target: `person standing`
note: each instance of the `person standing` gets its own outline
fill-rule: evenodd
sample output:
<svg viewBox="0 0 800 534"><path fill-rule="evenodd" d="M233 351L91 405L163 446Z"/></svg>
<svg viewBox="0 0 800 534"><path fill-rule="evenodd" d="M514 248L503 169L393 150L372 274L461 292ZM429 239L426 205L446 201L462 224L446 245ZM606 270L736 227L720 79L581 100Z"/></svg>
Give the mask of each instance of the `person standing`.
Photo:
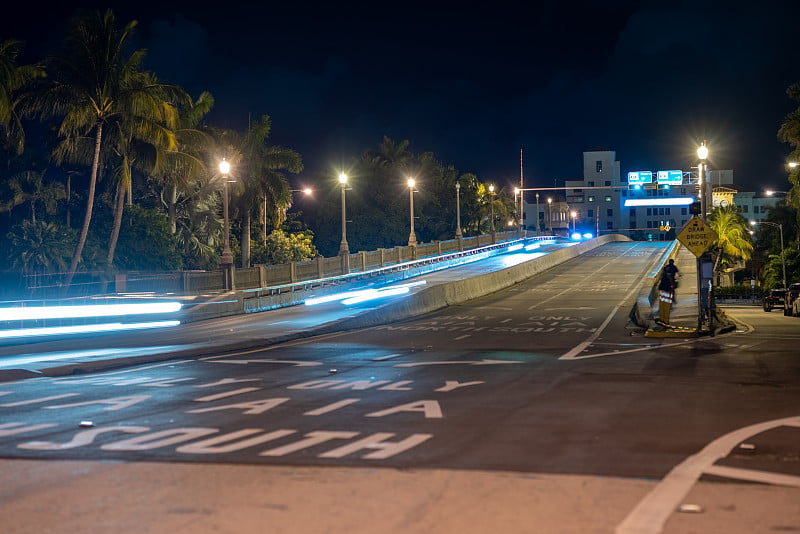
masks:
<svg viewBox="0 0 800 534"><path fill-rule="evenodd" d="M676 286L676 277L679 273L679 269L675 264L674 259L669 259L668 263L663 270L666 275L670 277L672 283L673 291Z"/></svg>
<svg viewBox="0 0 800 534"><path fill-rule="evenodd" d="M663 326L669 326L671 307L674 301L674 284L673 279L668 273L667 275L666 266L662 273L658 288L659 300L659 317L657 322Z"/></svg>

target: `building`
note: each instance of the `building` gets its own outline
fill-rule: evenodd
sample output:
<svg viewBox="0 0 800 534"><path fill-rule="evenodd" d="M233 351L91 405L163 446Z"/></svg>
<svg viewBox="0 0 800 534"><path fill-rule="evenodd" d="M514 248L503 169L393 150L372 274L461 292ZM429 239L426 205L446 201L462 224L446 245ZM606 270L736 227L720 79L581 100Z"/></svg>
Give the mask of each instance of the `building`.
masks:
<svg viewBox="0 0 800 534"><path fill-rule="evenodd" d="M525 198L525 227L529 231L567 236L575 231L581 234L601 235L607 233L621 233L637 240L673 240L691 217L690 205L699 199L696 169L685 171L678 169L634 170L623 173L615 151L599 149L583 152L583 179L565 180L565 187L527 188ZM734 185L733 170L711 170L707 173L714 207L734 205L746 219L759 221L765 219L769 209L775 206L776 199L765 194L761 195ZM536 201L531 203L531 193Z"/></svg>

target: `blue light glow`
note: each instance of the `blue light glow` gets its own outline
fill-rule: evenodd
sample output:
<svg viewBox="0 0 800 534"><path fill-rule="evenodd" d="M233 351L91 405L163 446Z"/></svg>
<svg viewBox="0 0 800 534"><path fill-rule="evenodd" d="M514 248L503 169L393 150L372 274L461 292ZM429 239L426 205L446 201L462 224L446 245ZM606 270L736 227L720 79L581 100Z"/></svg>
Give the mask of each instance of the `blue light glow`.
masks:
<svg viewBox="0 0 800 534"><path fill-rule="evenodd" d="M571 234L571 239L576 240L576 241L581 239L582 237L582 235L580 233L576 232Z"/></svg>
<svg viewBox="0 0 800 534"><path fill-rule="evenodd" d="M522 250L520 249L524 248L524 244L523 244L519 243L521 244L516 244L511 246L506 250L509 252L514 252L512 251Z"/></svg>
<svg viewBox="0 0 800 534"><path fill-rule="evenodd" d="M152 303L122 304L101 305L47 306L0 308L0 321L10 321L52 319L68 319L94 317L103 317L152 314L178 312L181 308L181 302L154 302Z"/></svg>
<svg viewBox="0 0 800 534"><path fill-rule="evenodd" d="M181 321L174 320L170 321L161 321L138 323L108 323L88 325L81 325L58 327L24 328L18 329L0 330L0 339L54 335L92 333L118 331L152 328L170 327L179 325Z"/></svg>
<svg viewBox="0 0 800 534"><path fill-rule="evenodd" d="M535 242L537 243L534 243L527 245L524 247L526 251L536 250L536 249L540 248L541 244L539 242Z"/></svg>
<svg viewBox="0 0 800 534"><path fill-rule="evenodd" d="M382 289L369 290L356 297L349 298L341 301L346 305L351 305L386 297L409 293L410 289L408 286L401 286L397 287L393 287Z"/></svg>
<svg viewBox="0 0 800 534"><path fill-rule="evenodd" d="M304 303L309 306L330 302L339 301L347 305L392 295L407 293L411 287L427 284L425 280L421 280L405 284L378 289L374 288L369 289L344 292L318 297L306 299Z"/></svg>
<svg viewBox="0 0 800 534"><path fill-rule="evenodd" d="M584 233L583 236L586 239L592 239L594 237L592 233Z"/></svg>
<svg viewBox="0 0 800 534"><path fill-rule="evenodd" d="M694 197L674 197L672 198L661 198L639 199L626 199L624 205L626 207L649 206L684 206L689 205L695 202Z"/></svg>

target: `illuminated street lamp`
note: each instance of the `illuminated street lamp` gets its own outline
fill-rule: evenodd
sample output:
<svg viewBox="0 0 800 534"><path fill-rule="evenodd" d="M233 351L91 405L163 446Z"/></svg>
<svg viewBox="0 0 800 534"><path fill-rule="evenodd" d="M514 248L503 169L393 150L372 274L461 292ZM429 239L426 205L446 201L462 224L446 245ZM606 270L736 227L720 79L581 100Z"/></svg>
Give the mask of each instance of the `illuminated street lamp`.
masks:
<svg viewBox="0 0 800 534"><path fill-rule="evenodd" d="M764 224L777 227L779 228L780 236L781 252L782 274L782 287L787 289L787 284L785 264L784 241L782 225L781 223L775 223L768 221L750 221L750 224L754 226L758 224Z"/></svg>
<svg viewBox="0 0 800 534"><path fill-rule="evenodd" d="M515 202L518 194L519 196L519 201L518 224L518 229L520 233L520 237L522 237L524 229L523 227L524 223L524 202L523 191L519 187L515 187Z"/></svg>
<svg viewBox="0 0 800 534"><path fill-rule="evenodd" d="M547 200L548 208L548 222L547 226L551 235L553 233L552 218L552 198L548 196Z"/></svg>
<svg viewBox="0 0 800 534"><path fill-rule="evenodd" d="M410 213L410 231L408 243L408 246L413 247L417 247L417 241L414 228L414 208L413 195L414 191L415 181L413 177L409 177L407 182L409 189Z"/></svg>
<svg viewBox="0 0 800 534"><path fill-rule="evenodd" d="M537 192L535 193L536 203L536 231L537 237L540 233L540 223L539 212L540 214L539 207L539 193Z"/></svg>
<svg viewBox="0 0 800 534"><path fill-rule="evenodd" d="M455 238L460 240L463 236L461 227L460 222L460 183L456 182L455 186L456 190L457 210L457 225L456 229Z"/></svg>
<svg viewBox="0 0 800 534"><path fill-rule="evenodd" d="M771 197L772 196L776 194L788 194L788 192L786 191L766 190L765 193L766 195Z"/></svg>
<svg viewBox="0 0 800 534"><path fill-rule="evenodd" d="M223 250L220 262L223 268L227 268L231 266L233 262L230 246L229 207L228 206L229 202L228 193L228 175L230 172L230 163L223 159L219 164L219 170L223 178L223 213L224 217L223 240Z"/></svg>
<svg viewBox="0 0 800 534"><path fill-rule="evenodd" d="M290 191L293 192L302 192L307 196L309 196L313 194L313 190L310 188L306 188L302 189L294 189Z"/></svg>
<svg viewBox="0 0 800 534"><path fill-rule="evenodd" d="M576 230L576 222L577 212L573 210L572 212L571 210L572 225L573 227L572 230L574 234Z"/></svg>
<svg viewBox="0 0 800 534"><path fill-rule="evenodd" d="M800 167L800 163L795 161L790 161L789 163L788 161L788 166L793 169L798 167L799 165Z"/></svg>
<svg viewBox="0 0 800 534"><path fill-rule="evenodd" d="M345 195L345 191L347 186L348 178L345 173L340 173L339 178L339 182L341 186L341 222L342 234L339 252L341 256L349 255L349 248L346 237L346 216Z"/></svg>
<svg viewBox="0 0 800 534"><path fill-rule="evenodd" d="M493 245L496 241L495 227L494 218L494 193L495 187L492 183L489 187L490 197L490 227L491 241Z"/></svg>
<svg viewBox="0 0 800 534"><path fill-rule="evenodd" d="M709 200L707 192L710 189L707 184L708 180L706 169L706 159L707 161L709 151L705 139L698 148L697 151L697 155L700 160L698 167L698 184L699 194L701 198L701 205L702 219L706 219L709 206Z"/></svg>

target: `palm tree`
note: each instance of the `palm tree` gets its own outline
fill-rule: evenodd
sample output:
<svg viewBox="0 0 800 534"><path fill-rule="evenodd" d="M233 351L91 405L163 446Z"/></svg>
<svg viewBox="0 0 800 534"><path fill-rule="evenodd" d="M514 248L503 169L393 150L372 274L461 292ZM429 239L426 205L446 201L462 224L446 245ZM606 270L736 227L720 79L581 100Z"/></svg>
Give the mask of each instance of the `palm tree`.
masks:
<svg viewBox="0 0 800 534"><path fill-rule="evenodd" d="M164 171L153 176L154 181L162 187L159 197L166 208L171 231L176 233L179 203L198 194L209 175L204 156L212 150L213 139L205 129L200 127L200 123L214 105L214 98L209 92L202 92L196 100L190 100L184 105L179 107L178 128L175 133L178 141L178 150L166 152Z"/></svg>
<svg viewBox="0 0 800 534"><path fill-rule="evenodd" d="M9 235L11 246L9 251L13 258L13 267L20 270L24 275L33 275L34 277L51 272L63 271L70 253L70 243L73 237L71 230L52 222L48 223L40 220L35 222L27 220L21 224L14 227Z"/></svg>
<svg viewBox="0 0 800 534"><path fill-rule="evenodd" d="M714 272L717 273L722 269L741 260L747 261L752 257L753 246L747 223L734 206L722 208L715 208L709 216L708 221L710 226L717 234L718 238L714 248Z"/></svg>
<svg viewBox="0 0 800 534"><path fill-rule="evenodd" d="M38 64L18 66L16 62L23 43L16 40L8 40L0 43L0 132L3 138L3 144L10 147L17 155L22 154L25 142L25 134L22 122L25 101L29 94L27 90L31 83L45 76L45 72L42 66Z"/></svg>
<svg viewBox="0 0 800 534"><path fill-rule="evenodd" d="M142 72L138 69L146 52L140 49L126 56L126 49L137 22L132 20L119 31L113 12L109 9L103 14L96 12L83 13L74 18L67 32L65 54L52 59L55 80L36 101L36 110L44 117L61 117L61 123L58 131L61 141L53 154L57 162L92 163L83 224L72 257L65 282L66 288L70 285L81 259L91 222L106 127L116 130L118 145L121 133L135 126L146 128L153 125L137 115L143 110L145 116L153 110L147 103L148 93L142 83Z"/></svg>
<svg viewBox="0 0 800 534"><path fill-rule="evenodd" d="M114 222L108 248L107 265L112 266L120 230L125 201L129 206L133 203L132 194L133 170L137 169L149 173L159 173L166 165L166 154L177 152L176 130L179 122L179 115L175 104L184 101L189 97L179 88L162 84L150 73L144 72L131 73L127 82L129 86L123 98L130 98L131 113L120 114L118 120L107 121L106 136L109 147L109 159L114 165L113 175L117 178L116 199L114 206Z"/></svg>
<svg viewBox="0 0 800 534"><path fill-rule="evenodd" d="M266 141L271 132L271 121L269 116L263 115L260 121L252 123L243 136L231 131L222 132L221 138L226 159L236 166L237 180L233 202L242 218L241 250L242 250L242 267L250 267L250 234L252 215L264 205L271 207L271 220L277 228L285 218L285 212L291 204L291 194L288 182L282 171L297 173L302 172L303 166L300 155L290 149L266 145Z"/></svg>
<svg viewBox="0 0 800 534"><path fill-rule="evenodd" d="M786 90L788 96L799 104L798 108L788 113L778 131L778 139L789 144L793 147L793 151L788 158L795 162L800 162L800 83L795 83ZM789 181L793 185L787 196L787 202L795 208L800 208L800 164L790 168ZM798 223L800 223L800 211L798 211Z"/></svg>
<svg viewBox="0 0 800 534"><path fill-rule="evenodd" d="M57 183L44 183L44 172L30 171L24 171L11 177L7 184L13 196L5 205L0 207L0 211L8 211L17 206L28 203L30 207L30 222L37 223L37 204L42 204L48 214L55 214L58 202L66 197L64 185Z"/></svg>

